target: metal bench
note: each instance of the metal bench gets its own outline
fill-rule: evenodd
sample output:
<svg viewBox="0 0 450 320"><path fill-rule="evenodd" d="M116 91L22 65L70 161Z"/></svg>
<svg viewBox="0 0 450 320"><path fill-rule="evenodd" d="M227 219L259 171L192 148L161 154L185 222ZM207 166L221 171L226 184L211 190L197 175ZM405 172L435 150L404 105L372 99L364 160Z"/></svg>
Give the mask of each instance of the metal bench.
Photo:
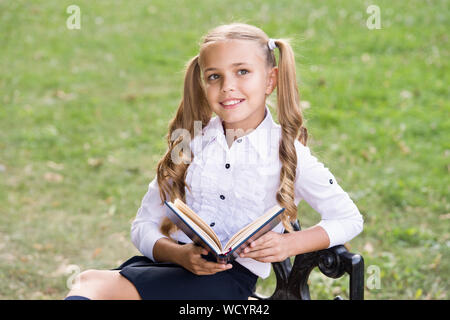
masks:
<svg viewBox="0 0 450 320"><path fill-rule="evenodd" d="M295 257L293 265L292 265L290 257L281 262L271 263L276 277L276 286L275 290L271 296L267 297L262 296L255 292L250 297L259 300L310 300L310 293L308 283L308 279L312 270L317 267L325 276L336 279L342 277L346 272L349 276L349 300L364 300L364 261L362 255L351 253L342 245L338 245L327 249L304 254L300 254ZM293 226L295 231L301 230L298 220ZM338 295L334 300L343 300Z"/></svg>

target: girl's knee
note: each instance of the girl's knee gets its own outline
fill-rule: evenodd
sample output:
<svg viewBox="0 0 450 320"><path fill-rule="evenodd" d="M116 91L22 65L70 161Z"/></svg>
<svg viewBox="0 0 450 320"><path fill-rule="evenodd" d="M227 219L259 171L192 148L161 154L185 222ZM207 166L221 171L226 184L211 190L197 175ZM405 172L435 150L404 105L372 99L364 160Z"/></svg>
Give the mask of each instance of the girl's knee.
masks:
<svg viewBox="0 0 450 320"><path fill-rule="evenodd" d="M102 283L102 277L103 279L102 271L98 270L86 270L79 274L75 279L72 285L71 290L67 296L74 295L79 295L87 297L91 299L97 299L102 290L101 291Z"/></svg>
<svg viewBox="0 0 450 320"><path fill-rule="evenodd" d="M70 293L85 296L91 299L107 300L116 299L141 299L134 286L134 285L121 275L118 271L96 270L86 270L78 275L75 284L77 289Z"/></svg>
<svg viewBox="0 0 450 320"><path fill-rule="evenodd" d="M79 288L83 288L83 287L87 288L92 286L95 282L98 282L101 277L101 272L103 271L90 269L82 272L76 277L75 281L75 285Z"/></svg>

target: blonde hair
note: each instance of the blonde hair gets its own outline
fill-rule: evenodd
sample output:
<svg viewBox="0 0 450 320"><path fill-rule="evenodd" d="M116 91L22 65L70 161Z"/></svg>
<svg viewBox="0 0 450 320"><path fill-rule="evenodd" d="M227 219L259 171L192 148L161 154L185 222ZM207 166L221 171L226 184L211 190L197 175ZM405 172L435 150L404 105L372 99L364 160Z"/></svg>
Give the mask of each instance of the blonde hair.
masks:
<svg viewBox="0 0 450 320"><path fill-rule="evenodd" d="M167 197L173 202L177 197L185 202L185 187L189 189L185 182L186 173L189 165L183 162L176 164L171 160L171 155L175 147L182 141L182 136L172 141L172 133L177 129L183 128L189 130L192 139L194 136L194 121L202 121L202 129L208 124L212 116L212 111L207 101L201 78L201 59L203 50L211 43L235 39L252 41L258 43L266 56L266 62L269 67L277 66L274 50L269 50L267 45L269 38L264 31L254 26L241 23L235 23L216 27L207 33L203 38L198 55L192 58L185 66L184 93L175 116L169 123L169 131L167 136L168 148L166 153L157 165L157 179L162 200L167 202ZM277 86L277 114L282 133L279 148L279 158L282 165L280 173L280 183L276 196L278 204L285 208L282 219L285 230L292 231L291 222L297 219L297 208L294 202L294 185L296 176L297 156L294 143L297 139L305 146L307 141L307 130L303 125L303 117L299 103L299 95L296 78L294 53L287 39L276 39L275 43L279 51L279 56ZM162 233L169 235L176 230L176 226L166 217L160 227ZM181 149L180 156L184 157L183 153ZM189 156L193 159L193 153Z"/></svg>

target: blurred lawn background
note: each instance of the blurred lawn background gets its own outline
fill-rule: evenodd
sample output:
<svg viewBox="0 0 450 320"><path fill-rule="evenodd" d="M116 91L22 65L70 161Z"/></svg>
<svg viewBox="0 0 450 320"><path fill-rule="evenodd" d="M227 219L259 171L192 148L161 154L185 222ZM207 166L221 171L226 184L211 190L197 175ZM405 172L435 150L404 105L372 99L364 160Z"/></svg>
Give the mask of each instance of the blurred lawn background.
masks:
<svg viewBox="0 0 450 320"><path fill-rule="evenodd" d="M313 153L328 167L358 206L365 219L364 232L349 243L351 251L364 255L366 271L365 299L449 299L449 173L450 169L449 120L449 1L189 1L0 1L0 299L62 299L68 291L68 285L76 272L88 269L112 269L137 252L130 240L130 225L151 180L155 174L155 165L166 149L165 134L181 97L184 64L197 53L199 40L208 30L220 24L237 21L258 25L272 38L292 38L296 55L299 86ZM330 299L337 295L348 298L348 278L330 280L314 271L309 279L313 299ZM68 30L66 8L73 3L81 8L81 30ZM311 226L321 219L304 201L299 204L299 217L304 228ZM380 6L381 30L369 30L366 24L369 14L365 11L371 3ZM275 284L273 276L258 283L258 293L271 294ZM380 287L373 288L373 271L380 270Z"/></svg>

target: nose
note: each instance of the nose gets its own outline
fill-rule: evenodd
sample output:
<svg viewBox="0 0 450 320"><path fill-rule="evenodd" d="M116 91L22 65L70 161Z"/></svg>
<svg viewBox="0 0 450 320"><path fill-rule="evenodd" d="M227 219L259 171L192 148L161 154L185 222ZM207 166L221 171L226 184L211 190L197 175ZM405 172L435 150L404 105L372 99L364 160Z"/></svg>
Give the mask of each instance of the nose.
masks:
<svg viewBox="0 0 450 320"><path fill-rule="evenodd" d="M229 76L223 76L222 89L223 92L232 91L234 91L235 85L235 83L233 77Z"/></svg>

